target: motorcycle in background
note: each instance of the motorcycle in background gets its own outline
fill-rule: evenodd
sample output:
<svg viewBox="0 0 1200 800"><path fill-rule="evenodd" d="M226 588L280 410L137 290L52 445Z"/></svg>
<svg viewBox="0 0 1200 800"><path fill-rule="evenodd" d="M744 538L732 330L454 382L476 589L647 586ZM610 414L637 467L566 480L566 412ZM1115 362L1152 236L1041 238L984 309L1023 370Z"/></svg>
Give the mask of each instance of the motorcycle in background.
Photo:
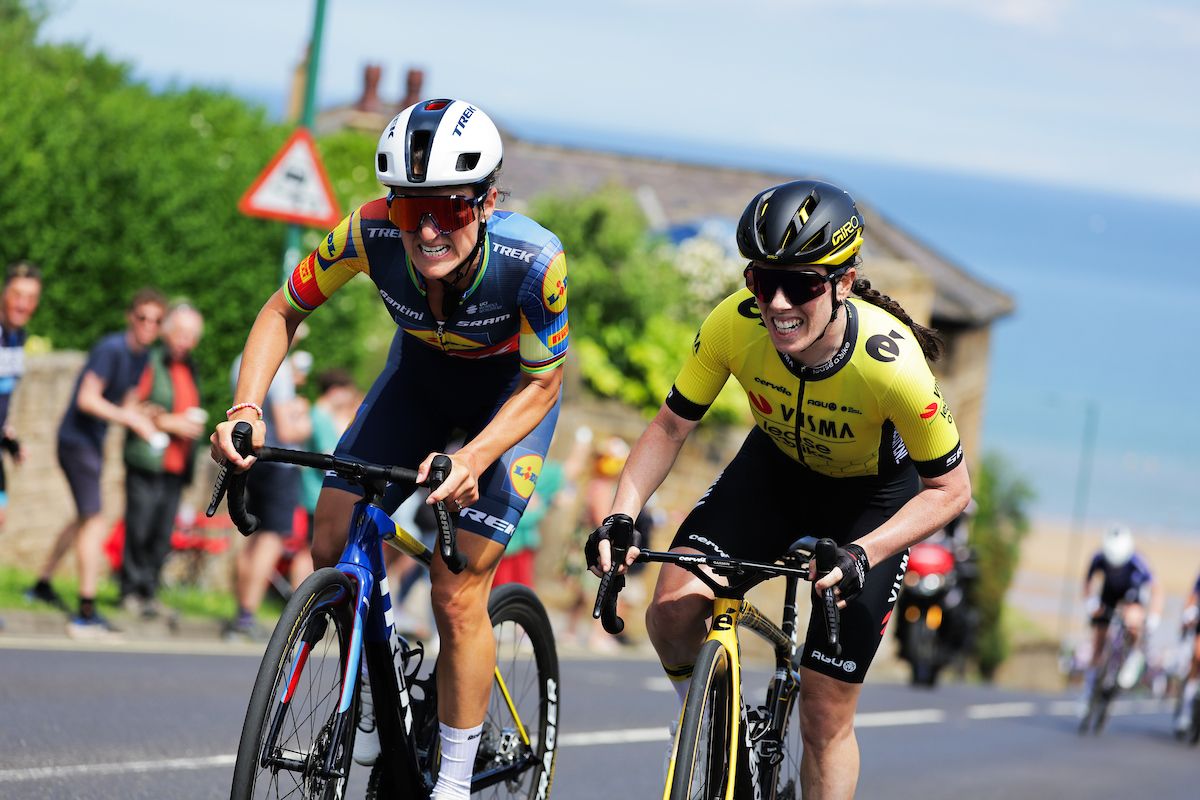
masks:
<svg viewBox="0 0 1200 800"><path fill-rule="evenodd" d="M910 664L913 685L934 687L941 669L952 663L958 663L961 672L972 646L977 623L977 613L970 601L970 586L978 572L968 548L963 547L952 550L948 543L925 541L911 547L903 588L893 616L897 618L897 636L901 658Z"/></svg>

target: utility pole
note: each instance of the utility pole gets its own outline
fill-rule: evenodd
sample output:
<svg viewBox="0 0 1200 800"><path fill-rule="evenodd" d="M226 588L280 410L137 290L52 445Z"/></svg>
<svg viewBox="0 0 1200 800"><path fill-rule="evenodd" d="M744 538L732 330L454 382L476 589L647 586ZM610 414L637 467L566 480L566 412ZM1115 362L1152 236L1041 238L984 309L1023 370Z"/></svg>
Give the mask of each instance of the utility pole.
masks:
<svg viewBox="0 0 1200 800"><path fill-rule="evenodd" d="M303 107L301 117L300 126L311 131L315 116L315 100L326 0L315 0L315 9L313 29L308 50L307 66ZM286 230L282 269L283 281L287 281L292 270L301 258L300 246L301 232L299 224L289 223Z"/></svg>
<svg viewBox="0 0 1200 800"><path fill-rule="evenodd" d="M1078 469L1071 529L1069 534L1060 618L1060 642L1064 641L1074 609L1074 600L1082 583L1082 578L1078 573L1077 567L1089 492L1095 440L1098 424L1098 410L1094 400L1088 400L1085 407L1084 426Z"/></svg>

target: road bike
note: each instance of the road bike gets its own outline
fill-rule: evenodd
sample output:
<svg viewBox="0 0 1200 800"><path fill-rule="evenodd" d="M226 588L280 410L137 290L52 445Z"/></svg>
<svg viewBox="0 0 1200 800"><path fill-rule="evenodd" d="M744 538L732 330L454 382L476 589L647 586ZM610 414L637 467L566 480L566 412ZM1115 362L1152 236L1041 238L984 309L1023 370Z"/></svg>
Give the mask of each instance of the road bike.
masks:
<svg viewBox="0 0 1200 800"><path fill-rule="evenodd" d="M1117 606L1112 615L1097 664L1078 729L1080 734L1100 734L1107 721L1111 704L1120 690L1119 674L1131 651L1133 644L1132 636L1125 626L1121 606Z"/></svg>
<svg viewBox="0 0 1200 800"><path fill-rule="evenodd" d="M808 561L816 554L819 575L833 568L836 546L831 540L806 537L795 542L775 564L689 553L641 551L635 561L672 564L689 570L714 592L710 631L698 654L673 744L663 798L669 800L764 798L768 800L800 800L801 721L797 606L798 582L809 579ZM743 670L738 631L744 628L760 636L773 647L775 664L762 705L748 706L743 695ZM615 567L601 578L593 615L601 620L607 632L615 634L623 630L623 622L616 613L616 599L624 584L624 576L615 575ZM786 578L781 624L776 624L745 598L745 594L760 583L775 577ZM829 645L840 656L840 617L831 588L821 597ZM623 563L628 542L613 541L613 565ZM729 581L727 585L717 582L705 569Z"/></svg>
<svg viewBox="0 0 1200 800"><path fill-rule="evenodd" d="M358 717L361 665L366 664L381 749L367 782L367 797L428 798L436 779L440 759L436 691L436 664L423 670L426 652L422 643L403 638L392 624L391 597L383 560L382 542L397 547L429 568L434 554L418 539L395 524L379 504L388 483L416 484L416 470L370 464L324 454L265 447L254 451L249 445L250 425L239 422L234 431L234 444L243 455L330 471L364 488L364 498L354 505L346 547L337 566L317 570L292 594L267 645L251 694L234 769L231 798L316 798L336 800L345 796ZM507 583L492 591L488 606L495 635L497 667L472 778L472 793L495 798L547 798L555 770L559 699L559 671L554 637L544 607L529 588ZM225 465L219 472L208 513L213 514L227 488L230 516L242 534L252 534L259 522L245 509L245 473L235 473ZM454 572L462 571L466 561L457 549L456 532L444 503L435 503L440 555ZM439 486L452 465L446 456L435 457L427 486Z"/></svg>

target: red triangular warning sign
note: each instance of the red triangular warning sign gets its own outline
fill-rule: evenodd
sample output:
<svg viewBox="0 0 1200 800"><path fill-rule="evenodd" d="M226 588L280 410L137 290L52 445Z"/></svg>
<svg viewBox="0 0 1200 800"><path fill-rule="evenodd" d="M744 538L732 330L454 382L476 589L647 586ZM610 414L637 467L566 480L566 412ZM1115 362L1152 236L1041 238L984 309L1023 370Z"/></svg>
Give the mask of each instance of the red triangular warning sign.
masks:
<svg viewBox="0 0 1200 800"><path fill-rule="evenodd" d="M238 210L245 214L275 219L323 228L332 228L342 218L330 184L312 138L307 129L298 127L238 202Z"/></svg>

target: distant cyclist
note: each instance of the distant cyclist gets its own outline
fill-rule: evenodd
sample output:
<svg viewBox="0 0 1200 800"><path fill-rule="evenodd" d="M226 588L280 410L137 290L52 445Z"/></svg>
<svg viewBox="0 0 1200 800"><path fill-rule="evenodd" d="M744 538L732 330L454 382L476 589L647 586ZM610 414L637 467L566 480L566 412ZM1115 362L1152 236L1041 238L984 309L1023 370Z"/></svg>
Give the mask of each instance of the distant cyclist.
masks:
<svg viewBox="0 0 1200 800"><path fill-rule="evenodd" d="M265 303L248 337L233 406L212 437L214 454L245 468L252 462L236 454L230 438L235 421L251 421L256 446L265 440L260 405L298 324L358 272L369 276L398 326L385 366L338 445L336 455L405 466L419 464L419 480L426 479L432 459L461 430L467 443L450 456L454 468L428 501L445 500L456 519L468 568L456 576L437 558L431 569L432 599L441 645L437 674L442 757L433 798L467 798L479 736L494 676L493 636L486 605L493 573L534 488L557 419L567 341L566 259L559 239L528 217L496 209L503 144L495 124L480 108L462 100L439 99L420 102L401 111L382 132L375 155L376 176L389 193L352 211L293 272L288 282ZM351 509L363 491L339 478L326 477L315 512L314 566L331 566L343 552ZM369 719L367 694L355 757L362 763L373 762L379 750ZM413 489L392 485L383 501L391 514ZM334 340L329 347L356 346Z"/></svg>
<svg viewBox="0 0 1200 800"><path fill-rule="evenodd" d="M1133 688L1140 676L1146 660L1141 648L1144 632L1155 628L1161 616L1162 600L1161 593L1146 562L1135 552L1135 539L1129 527L1115 525L1105 532L1101 549L1093 555L1086 574L1084 584L1085 604L1093 631L1092 662L1085 679L1085 696L1090 692L1100 660L1109 624L1118 611L1131 642L1130 653L1118 674L1118 685L1124 689Z"/></svg>
<svg viewBox="0 0 1200 800"><path fill-rule="evenodd" d="M1183 632L1194 634L1192 654L1190 668L1181 693L1181 701L1179 713L1175 721L1176 731L1181 733L1188 730L1192 722L1193 702L1200 688L1200 576L1198 576L1184 609L1182 617Z"/></svg>
<svg viewBox="0 0 1200 800"><path fill-rule="evenodd" d="M612 531L628 528L670 470L682 446L732 374L746 394L756 424L739 451L681 524L671 550L772 561L803 534L835 539L838 566L814 585L819 590L832 587L843 605L844 648L840 656L829 648L820 611L811 615L800 663L803 796L846 799L853 796L860 765L853 723L861 685L880 642L905 570L907 548L956 519L970 500L970 483L957 428L925 359L939 355L941 340L858 275L864 220L848 193L827 183L805 180L768 188L749 202L736 229L747 285L721 302L705 320L661 409L635 445L621 475L610 515L589 539L589 563L595 571L608 569ZM706 628L713 593L697 578L680 567L663 566L647 616L647 631L682 703Z"/></svg>

